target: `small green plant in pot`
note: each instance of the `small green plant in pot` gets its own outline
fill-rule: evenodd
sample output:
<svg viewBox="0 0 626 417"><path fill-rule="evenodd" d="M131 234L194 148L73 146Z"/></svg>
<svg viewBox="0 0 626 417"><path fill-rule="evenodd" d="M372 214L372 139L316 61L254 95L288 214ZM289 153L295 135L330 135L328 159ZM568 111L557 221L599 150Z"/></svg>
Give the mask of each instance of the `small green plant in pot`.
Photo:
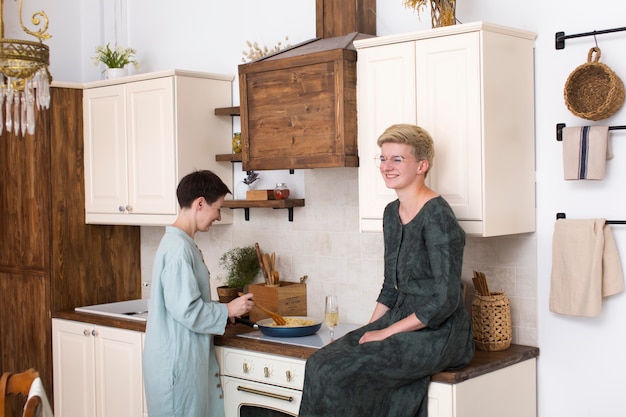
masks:
<svg viewBox="0 0 626 417"><path fill-rule="evenodd" d="M227 285L216 288L221 302L228 302L238 296L236 292L241 292L248 285L253 282L260 269L256 250L254 246L246 246L244 247L236 247L222 254L219 260L219 265L224 268L227 273L225 283Z"/></svg>

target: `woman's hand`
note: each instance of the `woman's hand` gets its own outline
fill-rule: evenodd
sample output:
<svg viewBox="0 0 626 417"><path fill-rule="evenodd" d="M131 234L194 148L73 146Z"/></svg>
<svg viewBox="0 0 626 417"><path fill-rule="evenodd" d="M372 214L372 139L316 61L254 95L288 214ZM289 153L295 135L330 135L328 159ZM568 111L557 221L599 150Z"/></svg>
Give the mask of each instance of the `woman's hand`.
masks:
<svg viewBox="0 0 626 417"><path fill-rule="evenodd" d="M410 315L386 328L378 330L369 331L363 334L359 341L359 344L376 341L381 341L397 333L408 332L420 330L426 327L417 317L414 313Z"/></svg>
<svg viewBox="0 0 626 417"><path fill-rule="evenodd" d="M243 315L248 314L254 305L253 294L249 292L248 294L244 294L237 298L227 303L228 312L228 316L232 324L234 321L235 317L240 317Z"/></svg>
<svg viewBox="0 0 626 417"><path fill-rule="evenodd" d="M387 338L390 334L388 334L388 328L384 329L371 331L369 331L363 334L363 335L359 340L359 344L362 344L370 342L381 341Z"/></svg>

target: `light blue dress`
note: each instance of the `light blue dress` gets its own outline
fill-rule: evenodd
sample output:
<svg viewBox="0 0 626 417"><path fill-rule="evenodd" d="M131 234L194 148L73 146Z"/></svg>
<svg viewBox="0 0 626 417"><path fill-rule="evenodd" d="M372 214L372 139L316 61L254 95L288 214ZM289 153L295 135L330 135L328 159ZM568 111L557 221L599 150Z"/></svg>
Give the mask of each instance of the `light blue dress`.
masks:
<svg viewBox="0 0 626 417"><path fill-rule="evenodd" d="M151 294L143 357L143 369L148 413L150 417L224 417L224 403L212 335L224 333L228 315L227 306L210 300L209 272L204 262L202 254L192 238L176 227L168 226L155 255Z"/></svg>

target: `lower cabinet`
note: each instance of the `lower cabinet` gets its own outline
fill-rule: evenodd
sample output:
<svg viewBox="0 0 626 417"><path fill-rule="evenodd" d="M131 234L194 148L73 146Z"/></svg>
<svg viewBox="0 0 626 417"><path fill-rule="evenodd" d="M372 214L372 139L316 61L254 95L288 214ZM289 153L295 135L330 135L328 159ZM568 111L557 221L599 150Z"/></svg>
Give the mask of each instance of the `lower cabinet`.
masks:
<svg viewBox="0 0 626 417"><path fill-rule="evenodd" d="M512 417L537 417L536 380L536 359L532 358L455 384L431 382L428 393L428 417L499 417L503 416Z"/></svg>
<svg viewBox="0 0 626 417"><path fill-rule="evenodd" d="M55 417L144 417L144 406L142 368L142 332L133 331L59 319L52 319L53 337L54 413Z"/></svg>
<svg viewBox="0 0 626 417"><path fill-rule="evenodd" d="M428 417L537 417L536 370L536 358L532 358L510 365L496 364L497 355L493 363L483 362L481 366L492 366L493 370L478 376L471 376L459 382L452 383L432 381L429 386L428 395ZM278 409L261 395L254 401L239 389L229 389L229 382L234 381L239 385L249 386L254 385L258 386L256 394L281 387L290 387L290 403L296 403L295 409L283 409L285 413L297 413L303 389L305 360L278 355L220 346L216 346L216 353L222 376L222 382L225 389L224 395L226 411L226 416L239 416L238 410L241 405L254 405L261 408ZM272 378L283 376L287 372L296 377L291 383L266 382Z"/></svg>

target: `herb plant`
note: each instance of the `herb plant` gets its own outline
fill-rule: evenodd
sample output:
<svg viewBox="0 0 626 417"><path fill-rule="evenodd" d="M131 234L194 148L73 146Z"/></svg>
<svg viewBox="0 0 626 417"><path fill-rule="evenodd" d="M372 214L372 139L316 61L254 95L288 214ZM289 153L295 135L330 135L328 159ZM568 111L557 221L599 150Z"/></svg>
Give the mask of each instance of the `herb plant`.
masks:
<svg viewBox="0 0 626 417"><path fill-rule="evenodd" d="M222 254L219 260L219 265L225 269L227 273L226 281L226 285L231 288L242 288L251 283L259 271L260 267L255 247L253 246L248 246L244 247L236 247Z"/></svg>

